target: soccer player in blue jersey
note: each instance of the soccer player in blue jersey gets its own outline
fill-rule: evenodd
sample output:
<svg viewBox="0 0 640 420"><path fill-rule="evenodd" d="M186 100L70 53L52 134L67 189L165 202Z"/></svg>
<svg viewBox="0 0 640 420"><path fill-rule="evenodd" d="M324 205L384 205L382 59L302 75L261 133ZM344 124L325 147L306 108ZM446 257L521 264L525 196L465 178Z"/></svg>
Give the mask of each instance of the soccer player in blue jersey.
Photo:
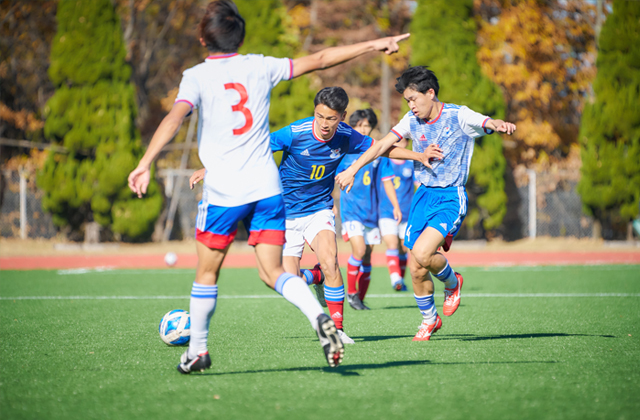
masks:
<svg viewBox="0 0 640 420"><path fill-rule="evenodd" d="M202 200L198 207L196 230L198 264L190 299L191 337L188 350L181 356L178 371L185 374L210 368L212 362L207 349L210 321L217 306L219 273L240 221L244 222L250 234L248 243L255 247L259 277L303 313L317 333L328 364L333 367L342 361L344 349L333 320L325 314L303 279L284 271L282 264L282 246L285 242L285 208L279 176L269 148L269 111L271 90L279 83L313 71L334 66L369 52L379 51L391 54L398 51L398 42L407 38L408 34L349 45L329 48L310 55L294 59L267 57L257 54L237 54L244 41L246 23L231 0L217 0L209 3L199 26L200 42L211 53L204 62L184 71L177 99L172 109L157 128L146 152L128 178L129 188L140 197L145 194L150 181L152 162L166 144L173 138L187 115L198 111L198 142L199 156L206 170ZM259 329L261 320L256 320Z"/></svg>
<svg viewBox="0 0 640 420"><path fill-rule="evenodd" d="M444 315L451 316L458 309L463 278L450 267L446 258L437 251L450 233L454 237L466 215L467 207L467 196L464 186L467 180L475 138L497 131L511 135L517 128L514 124L500 120L495 120L471 110L465 106L441 103L438 99L439 85L435 74L426 67L418 66L407 69L397 80L396 89L408 103L410 110L381 142L391 137L412 139L414 150L419 152L435 148L440 155L430 163L416 163L414 169L416 178L421 184L414 196L405 237L405 244L411 251L412 257L409 264L416 301L424 319L413 341L427 341L443 324L436 310L433 296L434 286L430 273L445 284ZM375 150L373 147L347 170L338 175L337 181L341 188L351 186L354 174L366 164L375 158Z"/></svg>
<svg viewBox="0 0 640 420"><path fill-rule="evenodd" d="M283 265L286 272L297 275L301 275L300 262L306 242L315 253L322 268L324 279L323 291L327 306L343 343L355 343L343 331L344 286L338 263L332 192L336 170L347 154L360 154L370 148L375 141L370 137L363 135L343 122L349 99L347 94L341 87L329 87L319 91L314 100L314 116L297 121L271 134L270 143L272 152L283 151L279 172L282 184L286 218L285 245L283 251ZM401 148L394 148L389 153L394 157L429 161L424 155ZM190 179L191 187L205 177L205 169L195 172ZM310 270L301 270L309 286L314 281ZM389 147L396 142L394 137L387 141Z"/></svg>
<svg viewBox="0 0 640 420"><path fill-rule="evenodd" d="M380 244L380 232L378 228L378 197L379 193L376 187L376 181L381 170L379 166L380 160L375 160L364 167L357 175L350 193L342 193L340 199L340 208L343 239L351 244L352 252L347 265L348 302L354 310L366 310L370 309L363 303L370 283L371 269L371 255L374 245ZM354 129L364 135L369 135L377 124L377 118L373 110L369 109L356 110L351 116L349 122ZM381 175L387 188L386 193L390 202L395 202L395 216L400 217L401 212L399 208L395 192L391 184L392 174L389 167L385 167L382 171L387 171ZM344 159L338 170L339 173L349 167L360 156L352 154Z"/></svg>
<svg viewBox="0 0 640 420"><path fill-rule="evenodd" d="M378 224L382 238L387 247L386 258L392 287L398 291L405 291L404 276L406 270L408 249L404 245L404 240L410 208L414 193L413 162L409 161L384 158L380 158L381 162L381 169L376 183L378 190ZM394 214L394 206L389 197L389 193L384 193L390 188L394 189L402 215L401 221L396 220ZM392 172L391 182L386 182L380 175L386 172Z"/></svg>

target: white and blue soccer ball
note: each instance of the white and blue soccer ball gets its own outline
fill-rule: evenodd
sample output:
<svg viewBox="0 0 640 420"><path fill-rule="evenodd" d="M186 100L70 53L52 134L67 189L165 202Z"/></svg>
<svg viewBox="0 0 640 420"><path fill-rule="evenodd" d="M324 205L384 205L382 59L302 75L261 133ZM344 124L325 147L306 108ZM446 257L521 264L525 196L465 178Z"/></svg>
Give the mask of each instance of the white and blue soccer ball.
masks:
<svg viewBox="0 0 640 420"><path fill-rule="evenodd" d="M164 315L159 325L159 333L161 338L167 345L174 346L186 345L190 339L190 316L188 312L180 309L176 309L171 311Z"/></svg>

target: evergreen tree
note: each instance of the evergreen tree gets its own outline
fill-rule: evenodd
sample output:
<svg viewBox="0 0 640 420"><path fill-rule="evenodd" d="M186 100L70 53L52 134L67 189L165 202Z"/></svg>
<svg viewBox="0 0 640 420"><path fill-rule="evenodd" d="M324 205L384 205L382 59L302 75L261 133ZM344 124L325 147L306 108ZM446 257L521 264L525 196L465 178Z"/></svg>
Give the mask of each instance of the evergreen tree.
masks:
<svg viewBox="0 0 640 420"><path fill-rule="evenodd" d="M578 187L584 206L600 221L607 225L615 221L627 222L638 214L640 195L640 2L614 0L613 13L609 15L600 33L597 63L597 75L593 86L595 100L585 106L582 118L580 136L582 163L582 177Z"/></svg>
<svg viewBox="0 0 640 420"><path fill-rule="evenodd" d="M136 198L127 187L127 175L134 169L142 154L139 136L134 123L136 111L134 88L129 82L131 70L125 63L125 51L118 17L110 0L81 1L77 0L61 0L57 12L58 30L52 46L49 75L57 90L46 106L45 136L68 149L68 154L50 154L38 178L38 184L45 192L43 208L53 214L54 223L58 226L69 226L74 231L80 231L86 222L94 221L127 239L142 240L149 237L161 209L163 200L156 183L152 182L144 199Z"/></svg>
<svg viewBox="0 0 640 420"><path fill-rule="evenodd" d="M260 54L277 57L285 57L294 58L300 51L299 41L287 33L284 20L287 18L286 9L281 0L236 0L235 2L246 23L246 32L245 41L239 53L247 53ZM310 82L308 76L302 76L291 81L279 83L271 92L270 125L272 130L277 130L299 119L313 115L313 100L315 93L310 88Z"/></svg>
<svg viewBox="0 0 640 420"><path fill-rule="evenodd" d="M482 73L476 58L476 24L473 17L473 0L419 0L411 25L412 65L426 65L435 72L440 84L440 91L438 97L441 101L464 105L476 111L497 119L504 118L505 110L504 101L499 88ZM482 219L482 226L487 230L495 229L501 224L506 211L507 200L504 177L506 162L502 149L502 141L499 135L481 137L476 141L467 188L469 192L470 200L466 224L472 228Z"/></svg>

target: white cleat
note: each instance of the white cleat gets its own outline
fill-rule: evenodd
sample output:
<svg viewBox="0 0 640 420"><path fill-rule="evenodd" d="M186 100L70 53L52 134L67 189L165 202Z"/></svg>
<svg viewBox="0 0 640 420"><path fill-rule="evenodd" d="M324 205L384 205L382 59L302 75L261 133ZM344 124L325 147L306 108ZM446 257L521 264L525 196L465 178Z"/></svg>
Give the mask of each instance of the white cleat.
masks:
<svg viewBox="0 0 640 420"><path fill-rule="evenodd" d="M355 344L355 341L346 334L343 330L339 329L338 332L338 334L343 344Z"/></svg>

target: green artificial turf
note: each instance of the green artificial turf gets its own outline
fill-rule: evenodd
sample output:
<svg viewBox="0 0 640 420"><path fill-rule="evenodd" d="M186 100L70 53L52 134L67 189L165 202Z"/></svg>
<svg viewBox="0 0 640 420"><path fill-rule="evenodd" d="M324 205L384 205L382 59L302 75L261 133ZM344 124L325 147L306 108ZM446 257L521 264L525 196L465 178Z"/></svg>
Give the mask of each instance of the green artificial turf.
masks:
<svg viewBox="0 0 640 420"><path fill-rule="evenodd" d="M0 419L262 419L432 419L573 418L632 419L640 416L640 266L612 266L465 268L462 304L453 318L443 317L443 328L428 342L411 342L422 319L411 293L393 293L385 268L374 269L367 303L373 310L357 312L345 307L345 330L357 343L348 346L342 367L327 368L317 338L303 315L259 281L255 269L223 269L218 304L208 344L214 366L204 374L180 375L175 369L184 348L165 346L156 331L162 315L172 309L188 309L193 270L128 270L97 272L0 271ZM436 304L441 313L442 284L436 283ZM61 297L76 296L72 299L11 299L15 297Z"/></svg>

